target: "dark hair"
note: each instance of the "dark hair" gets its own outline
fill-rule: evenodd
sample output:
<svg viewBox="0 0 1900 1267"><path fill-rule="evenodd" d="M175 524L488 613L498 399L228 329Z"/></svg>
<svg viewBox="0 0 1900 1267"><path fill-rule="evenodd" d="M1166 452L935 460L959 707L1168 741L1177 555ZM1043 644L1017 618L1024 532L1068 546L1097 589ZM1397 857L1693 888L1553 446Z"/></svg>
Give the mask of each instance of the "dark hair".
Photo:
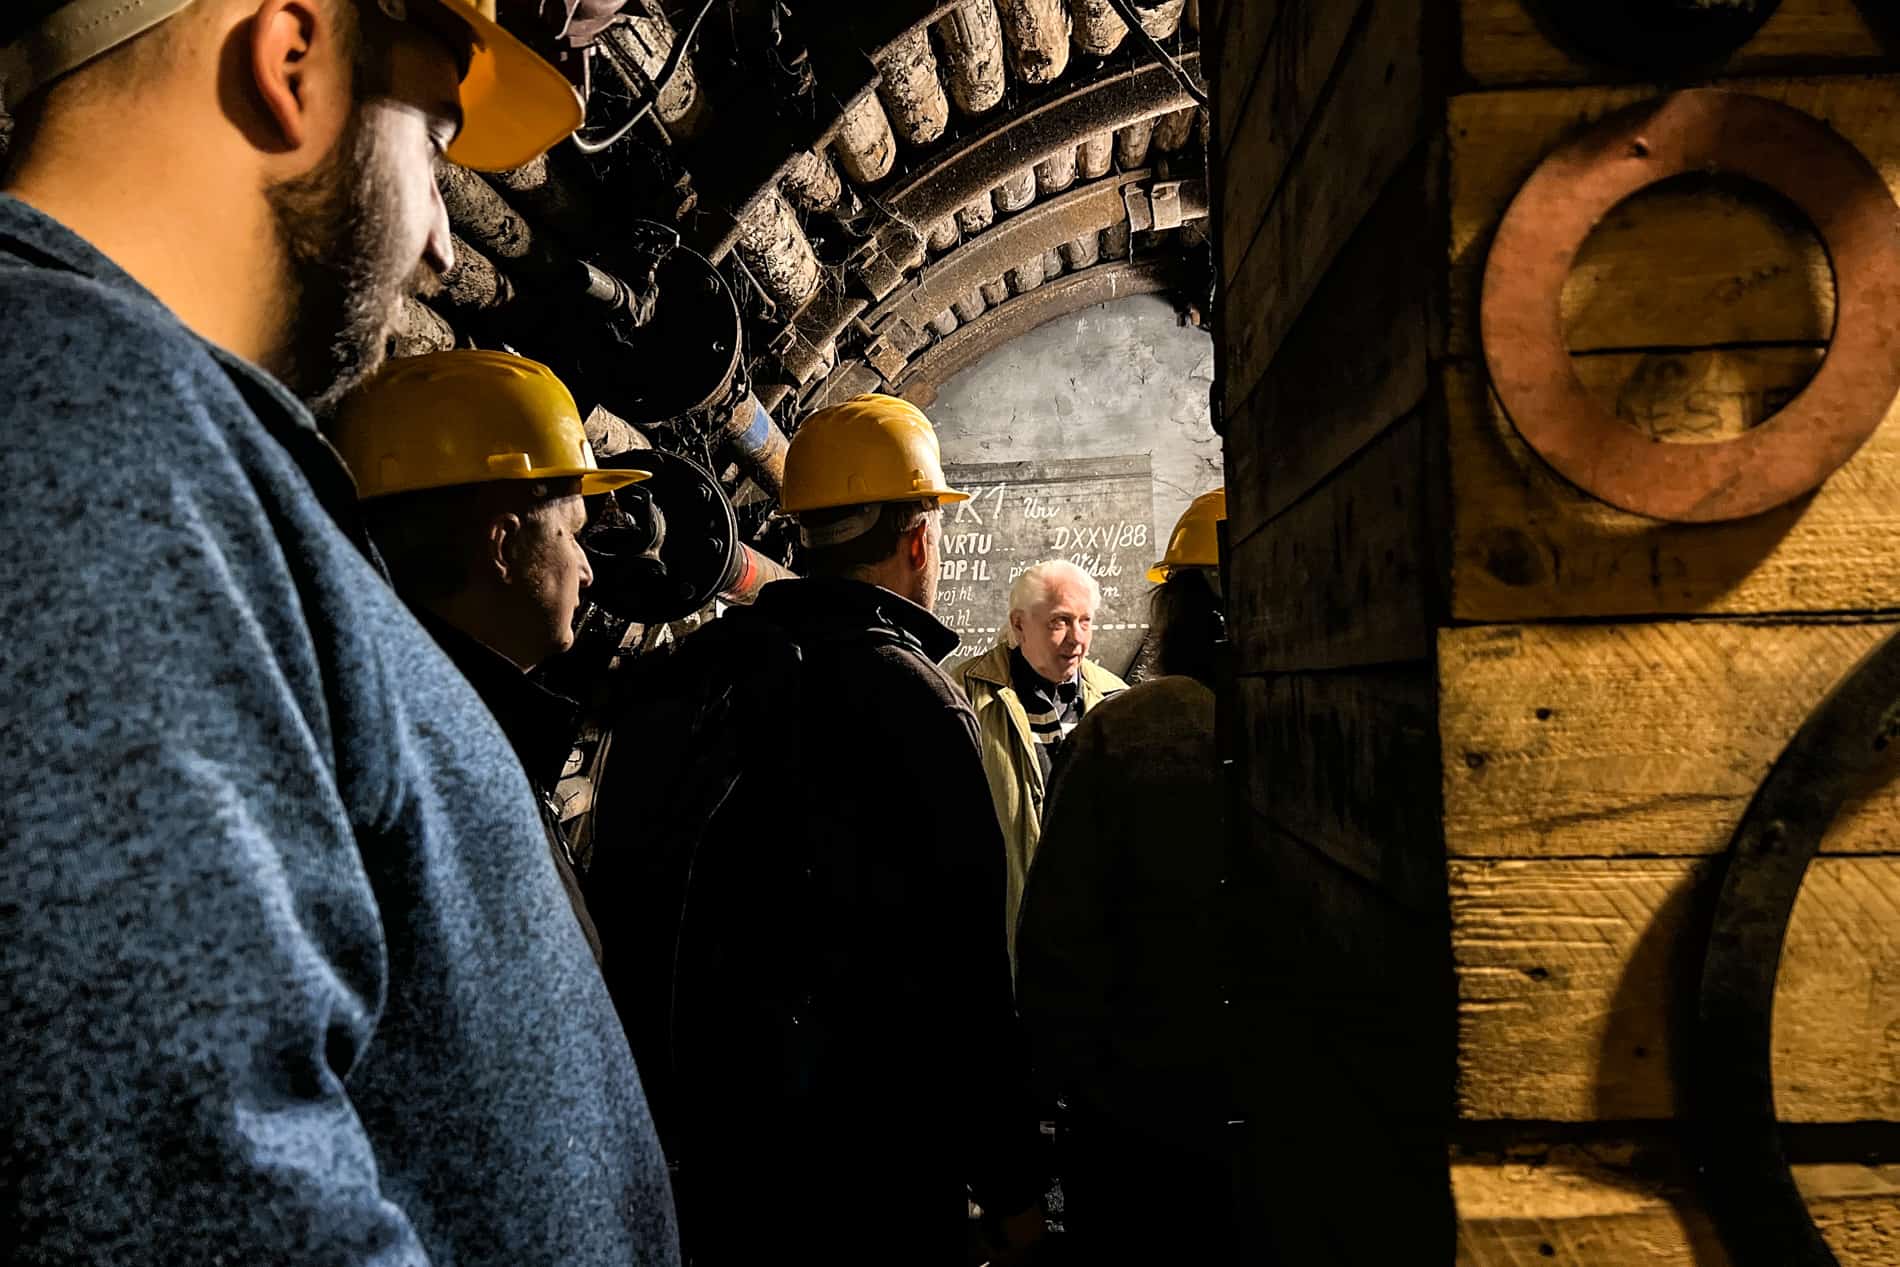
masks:
<svg viewBox="0 0 1900 1267"><path fill-rule="evenodd" d="M513 513L528 523L545 515L554 502L579 492L578 478L549 481L510 480L447 487L381 497L361 503L365 524L389 568L393 585L407 599L432 602L452 597L468 586L484 550L488 527L500 515Z"/></svg>
<svg viewBox="0 0 1900 1267"><path fill-rule="evenodd" d="M876 521L859 535L836 545L823 547L800 546L795 563L796 570L807 576L847 578L883 562L895 554L904 535L916 526L920 516L937 509L938 503L931 499L882 503ZM800 526L820 529L871 509L866 504L799 513Z"/></svg>
<svg viewBox="0 0 1900 1267"><path fill-rule="evenodd" d="M1151 624L1155 660L1160 673L1193 677L1212 688L1217 684L1217 645L1225 632L1221 600L1200 568L1177 568L1151 595Z"/></svg>

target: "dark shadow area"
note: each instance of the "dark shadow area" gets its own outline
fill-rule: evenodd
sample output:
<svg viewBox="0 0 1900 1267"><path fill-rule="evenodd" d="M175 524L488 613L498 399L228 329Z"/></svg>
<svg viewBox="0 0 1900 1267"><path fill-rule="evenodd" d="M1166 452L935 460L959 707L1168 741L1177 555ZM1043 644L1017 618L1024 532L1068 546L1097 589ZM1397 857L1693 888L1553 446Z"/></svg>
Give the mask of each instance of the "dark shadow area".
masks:
<svg viewBox="0 0 1900 1267"><path fill-rule="evenodd" d="M1252 1034L1258 1048L1247 1054L1269 1072L1260 1084L1277 1090L1272 1102L1258 1106L1263 1148L1257 1178L1265 1198L1261 1209L1285 1263L1448 1265L1455 1255L1455 1215L1447 1167L1456 1016L1448 923L1443 918L1407 910L1359 876L1253 816L1250 825L1262 889L1271 895L1260 924L1258 961L1267 975L1257 994L1269 1003Z"/></svg>
<svg viewBox="0 0 1900 1267"><path fill-rule="evenodd" d="M1779 0L1733 0L1715 5L1703 0L1593 0L1590 4L1569 0L1523 0L1525 8L1544 37L1574 55L1611 66L1647 74L1687 77L1711 70L1757 33L1779 6Z"/></svg>
<svg viewBox="0 0 1900 1267"><path fill-rule="evenodd" d="M1695 1264L1726 1267L1730 1260L1695 1189L1694 1171L1683 1136L1657 1122L1688 1076L1694 1009L1720 868L1706 861L1692 869L1651 915L1612 997L1611 1017L1598 1052L1594 1117L1610 1128L1629 1122L1628 1133L1643 1139L1627 1168L1605 1167L1598 1178L1646 1195L1657 1194L1674 1206Z"/></svg>

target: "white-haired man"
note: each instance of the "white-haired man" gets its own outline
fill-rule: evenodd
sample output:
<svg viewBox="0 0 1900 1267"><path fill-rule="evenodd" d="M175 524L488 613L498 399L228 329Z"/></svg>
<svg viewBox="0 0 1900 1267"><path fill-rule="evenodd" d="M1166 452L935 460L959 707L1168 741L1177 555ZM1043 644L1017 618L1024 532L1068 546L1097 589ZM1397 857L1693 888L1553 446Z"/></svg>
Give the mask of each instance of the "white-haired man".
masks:
<svg viewBox="0 0 1900 1267"><path fill-rule="evenodd" d="M988 653L961 666L957 676L978 718L984 767L1006 843L1007 887L1006 917L1012 965L1015 960L1015 935L1023 891L1040 837L1042 809L1066 740L1089 709L1127 686L1119 677L1086 658L1101 597L1099 585L1085 570L1065 560L1051 560L1028 567L1012 584L1004 641Z"/></svg>

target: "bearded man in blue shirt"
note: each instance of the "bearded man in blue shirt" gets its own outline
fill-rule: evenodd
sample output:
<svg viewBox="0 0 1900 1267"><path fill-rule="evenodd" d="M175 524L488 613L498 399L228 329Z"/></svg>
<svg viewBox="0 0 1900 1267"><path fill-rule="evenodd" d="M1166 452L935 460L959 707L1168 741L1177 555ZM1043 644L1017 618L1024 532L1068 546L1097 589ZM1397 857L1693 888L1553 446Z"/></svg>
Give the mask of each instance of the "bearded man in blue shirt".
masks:
<svg viewBox="0 0 1900 1267"><path fill-rule="evenodd" d="M556 71L495 25L493 0L10 0L0 21L0 82L15 123L0 198L0 419L4 421L0 673L12 692L0 725L0 998L8 1049L0 1090L0 1219L18 1263L611 1264L679 1262L668 1186L628 1047L555 873L521 764L476 695L388 587L356 519L354 485L302 401L329 402L377 365L404 293L451 266L449 227L433 178L439 157L496 170L528 161L579 123L579 102Z"/></svg>

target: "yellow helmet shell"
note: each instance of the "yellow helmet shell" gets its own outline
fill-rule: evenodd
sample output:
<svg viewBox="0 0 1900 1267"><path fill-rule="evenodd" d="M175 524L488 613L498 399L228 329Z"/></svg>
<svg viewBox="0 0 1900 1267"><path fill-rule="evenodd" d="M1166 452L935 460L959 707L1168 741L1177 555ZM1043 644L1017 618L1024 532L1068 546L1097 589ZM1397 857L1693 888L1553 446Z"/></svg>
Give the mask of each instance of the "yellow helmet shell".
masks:
<svg viewBox="0 0 1900 1267"><path fill-rule="evenodd" d="M574 132L583 123L583 106L578 92L559 70L498 23L496 0L409 0L402 7L434 4L468 28L472 42L470 63L459 90L464 125L446 153L451 161L478 171L505 171L528 163Z"/></svg>
<svg viewBox="0 0 1900 1267"><path fill-rule="evenodd" d="M930 499L943 503L969 500L969 494L949 488L943 471L938 439L928 418L912 403L890 396L869 392L812 414L798 427L788 450L780 507L792 513L860 505Z"/></svg>
<svg viewBox="0 0 1900 1267"><path fill-rule="evenodd" d="M600 471L572 395L548 367L528 359L494 351L452 350L393 361L346 399L338 415L334 439L364 499L444 487L508 480L580 479L583 496L606 492L648 477L636 470Z"/></svg>
<svg viewBox="0 0 1900 1267"><path fill-rule="evenodd" d="M1165 582L1173 569L1183 567L1217 567L1219 563L1217 523L1226 518L1225 494L1223 487L1195 498L1174 527L1164 557L1147 570L1147 580L1157 584Z"/></svg>

